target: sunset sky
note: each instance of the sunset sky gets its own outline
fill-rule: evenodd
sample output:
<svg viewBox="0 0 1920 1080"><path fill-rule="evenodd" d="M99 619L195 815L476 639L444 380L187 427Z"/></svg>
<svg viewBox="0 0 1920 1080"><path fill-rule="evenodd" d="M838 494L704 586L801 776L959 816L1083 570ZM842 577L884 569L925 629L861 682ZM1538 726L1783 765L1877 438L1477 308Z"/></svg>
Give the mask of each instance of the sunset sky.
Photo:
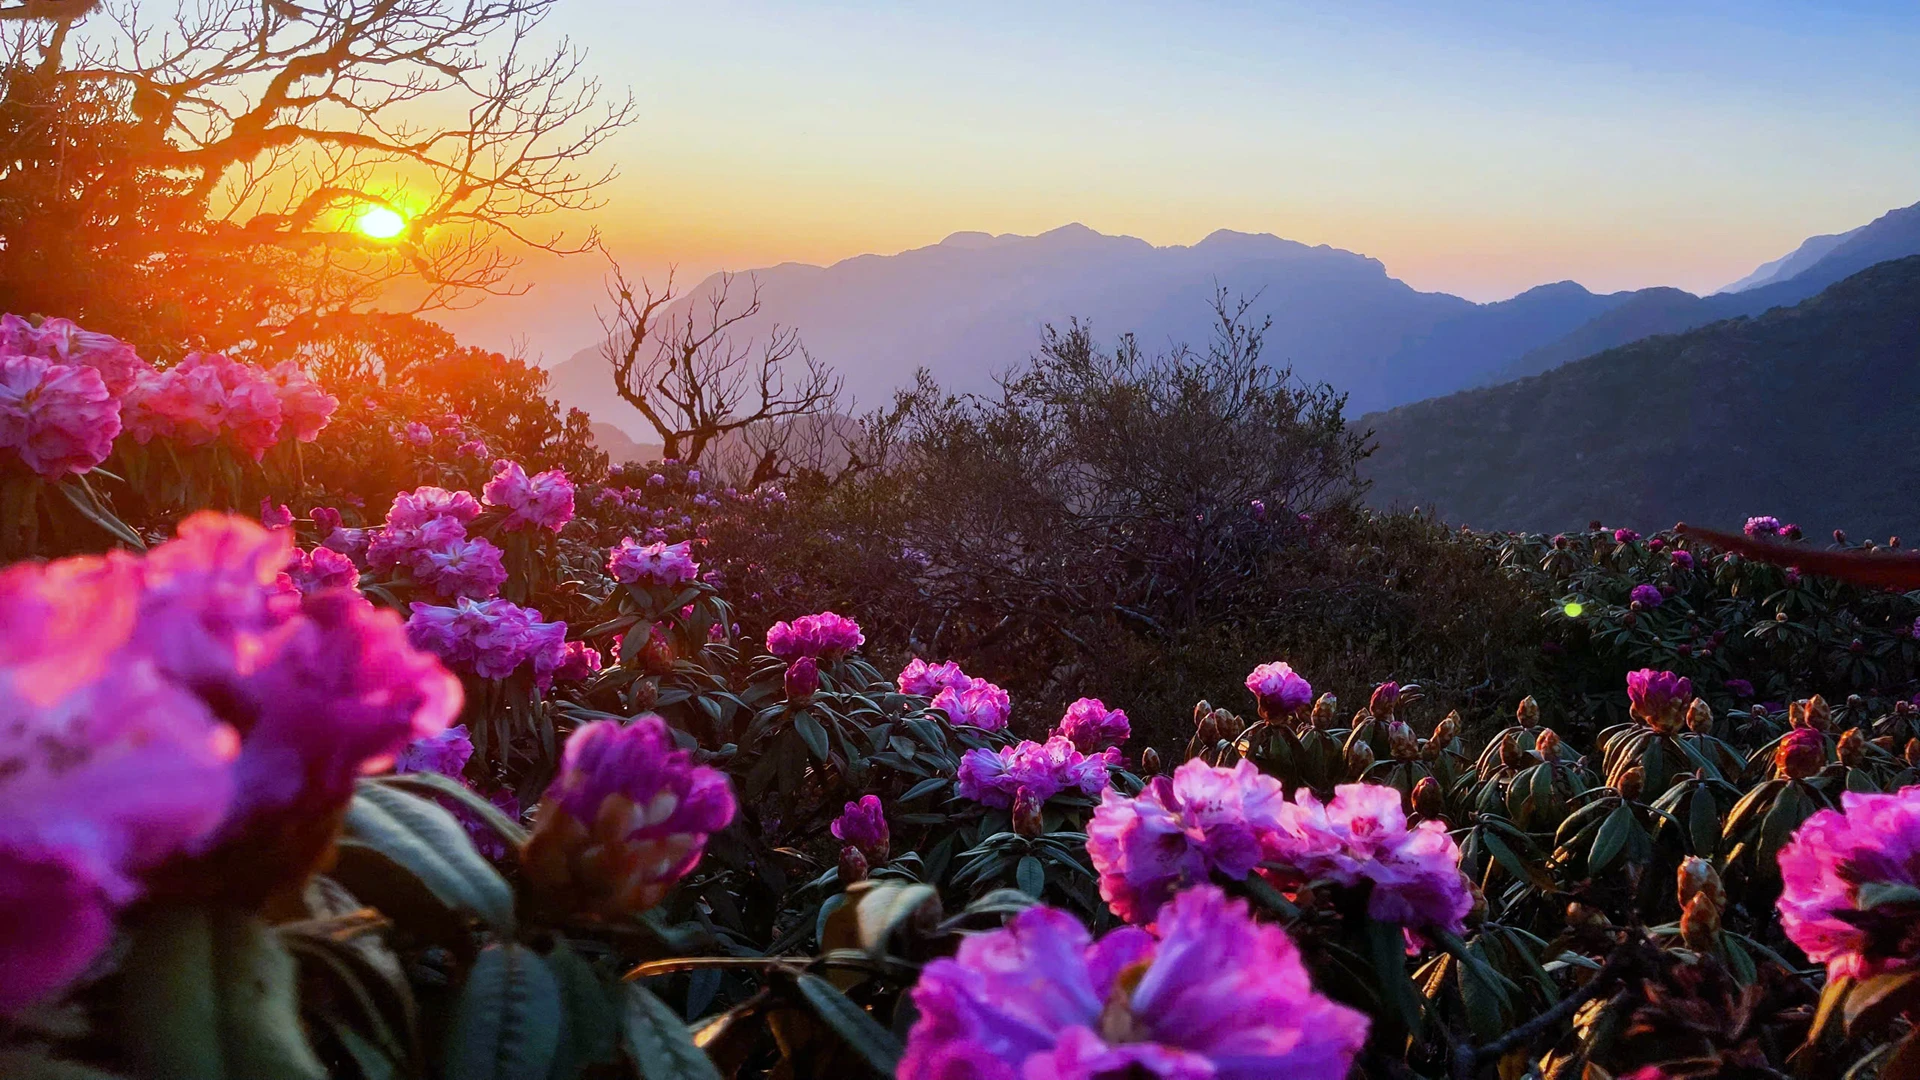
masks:
<svg viewBox="0 0 1920 1080"><path fill-rule="evenodd" d="M1724 285L1816 233L1844 230L1920 198L1920 5L1887 2L1431 3L761 3L565 0L554 25L590 49L592 69L614 90L633 89L643 114L607 151L622 173L594 219L624 262L652 275L676 263L684 276L791 261L819 262L934 243L955 230L1036 233L1073 221L1162 244L1192 243L1218 227L1261 232L1368 253L1412 285L1487 301L1566 277L1600 291L1667 283L1700 292ZM552 361L592 341L599 266L583 259L527 267L534 293L449 320L477 342L499 347L515 334Z"/></svg>

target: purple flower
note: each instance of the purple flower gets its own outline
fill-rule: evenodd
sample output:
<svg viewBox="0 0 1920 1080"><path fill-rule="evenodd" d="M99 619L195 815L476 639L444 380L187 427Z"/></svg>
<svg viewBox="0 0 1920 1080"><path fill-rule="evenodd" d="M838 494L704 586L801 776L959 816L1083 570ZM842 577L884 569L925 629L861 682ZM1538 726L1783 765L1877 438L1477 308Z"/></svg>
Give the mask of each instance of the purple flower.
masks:
<svg viewBox="0 0 1920 1080"><path fill-rule="evenodd" d="M922 1080L1090 1080L1109 1077L1150 1076L1178 1080L1342 1080L1366 1038L1367 1017L1317 993L1287 932L1252 920L1245 903L1202 885L1168 903L1152 932L1123 926L1096 942L1073 915L1043 905L1026 909L1000 930L968 937L955 956L928 964L911 996L920 1016L910 1032L898 1074Z"/></svg>
<svg viewBox="0 0 1920 1080"><path fill-rule="evenodd" d="M983 805L1005 809L1024 791L1040 802L1073 788L1090 797L1108 788L1107 756L1082 754L1066 739L1057 735L1044 744L1026 740L996 752L977 747L964 754L956 776L959 794Z"/></svg>
<svg viewBox="0 0 1920 1080"><path fill-rule="evenodd" d="M859 849L870 865L880 865L886 862L889 852L889 832L882 802L876 795L868 794L856 802L849 802L844 805L843 814L831 823L830 830L834 837Z"/></svg>
<svg viewBox="0 0 1920 1080"><path fill-rule="evenodd" d="M1258 700L1263 713L1272 713L1276 716L1288 715L1307 707L1313 702L1312 686L1283 661L1258 665L1246 678L1245 686Z"/></svg>
<svg viewBox="0 0 1920 1080"><path fill-rule="evenodd" d="M509 513L502 527L508 530L543 528L558 533L574 515L574 487L563 469L548 470L530 477L517 462L502 461L496 463L494 475L483 488L482 497L487 505L507 509Z"/></svg>
<svg viewBox="0 0 1920 1080"><path fill-rule="evenodd" d="M1108 710L1099 699L1081 698L1068 707L1052 734L1068 739L1077 750L1084 754L1093 754L1105 749L1125 742L1130 736L1130 725L1124 710Z"/></svg>
<svg viewBox="0 0 1920 1080"><path fill-rule="evenodd" d="M976 679L964 691L952 685L938 692L929 705L945 712L952 724L968 725L988 730L998 730L1006 728L1011 711L1010 698L1007 691L992 683Z"/></svg>
<svg viewBox="0 0 1920 1080"><path fill-rule="evenodd" d="M408 444L417 447L426 447L431 445L434 435L432 428L421 422L409 422L403 429L403 437Z"/></svg>
<svg viewBox="0 0 1920 1080"><path fill-rule="evenodd" d="M1692 569L1695 562L1692 554L1685 550L1676 549L1671 553L1670 558L1673 566L1682 569Z"/></svg>
<svg viewBox="0 0 1920 1080"><path fill-rule="evenodd" d="M1783 931L1814 962L1827 964L1830 978L1863 978L1912 965L1920 956L1920 937L1915 936L1910 903L1873 904L1868 894L1910 893L1920 881L1920 787L1907 787L1894 794L1841 792L1842 811L1824 809L1810 816L1778 856L1783 888L1778 904Z"/></svg>
<svg viewBox="0 0 1920 1080"><path fill-rule="evenodd" d="M626 723L594 720L576 729L566 744L560 771L544 797L522 860L530 881L564 909L618 920L651 908L698 863L710 835L726 826L735 817L736 803L724 773L695 763L689 751L676 749L666 722L651 713Z"/></svg>
<svg viewBox="0 0 1920 1080"><path fill-rule="evenodd" d="M1267 514L1267 508L1264 501L1256 498L1250 501L1250 509L1253 519L1257 522L1262 522L1266 520Z"/></svg>
<svg viewBox="0 0 1920 1080"><path fill-rule="evenodd" d="M1744 526L1744 532L1749 537L1772 536L1777 535L1782 532L1782 526L1777 518L1770 516L1757 516L1748 518Z"/></svg>
<svg viewBox="0 0 1920 1080"><path fill-rule="evenodd" d="M106 459L121 428L121 402L109 393L100 372L91 367L55 363L38 357L0 354L0 450L13 449L27 468L48 479L87 472Z"/></svg>
<svg viewBox="0 0 1920 1080"><path fill-rule="evenodd" d="M1295 885L1316 879L1328 879L1349 886L1371 881L1368 911L1369 918L1414 929L1439 928L1458 934L1473 903L1471 891L1459 868L1462 853L1441 822L1428 820L1409 830L1398 790L1383 785L1351 784L1336 787L1333 801L1323 804L1305 787L1280 813L1281 828L1265 837L1265 859L1286 869L1274 873L1282 885Z"/></svg>
<svg viewBox="0 0 1920 1080"><path fill-rule="evenodd" d="M1626 677L1631 714L1643 722L1669 733L1677 730L1693 697L1692 681L1671 672L1641 669L1630 673Z"/></svg>
<svg viewBox="0 0 1920 1080"><path fill-rule="evenodd" d="M645 582L668 586L675 586L695 579L699 571L698 564L692 559L690 542L668 545L662 541L644 545L636 544L631 537L625 537L608 553L607 573L621 583L634 584Z"/></svg>
<svg viewBox="0 0 1920 1080"><path fill-rule="evenodd" d="M467 727L463 724L452 726L435 735L413 741L395 758L393 769L394 773L431 772L451 777L459 777L473 754L474 748Z"/></svg>
<svg viewBox="0 0 1920 1080"><path fill-rule="evenodd" d="M437 653L446 663L469 671L484 679L503 679L529 661L549 675L558 668L564 657L566 623L539 621L539 612L501 599L478 601L462 598L452 606L437 606L414 602L405 629L414 646Z"/></svg>
<svg viewBox="0 0 1920 1080"><path fill-rule="evenodd" d="M603 661L600 652L585 641L575 640L565 642L562 654L552 673L554 680L572 682L585 681L601 670Z"/></svg>
<svg viewBox="0 0 1920 1080"><path fill-rule="evenodd" d="M413 552L411 561L414 579L436 596L448 599L464 598L484 599L496 596L507 577L502 550L484 538L462 538L429 538L429 542ZM450 525L457 525L450 519L440 519Z"/></svg>
<svg viewBox="0 0 1920 1080"><path fill-rule="evenodd" d="M1639 604L1644 608L1656 608L1663 604L1665 597L1657 586L1650 584L1641 584L1633 587L1629 593L1630 602Z"/></svg>
<svg viewBox="0 0 1920 1080"><path fill-rule="evenodd" d="M835 660L864 643L864 637L857 622L829 611L797 618L792 623L776 622L767 632L767 648L772 655L788 661L804 655Z"/></svg>
<svg viewBox="0 0 1920 1080"><path fill-rule="evenodd" d="M130 344L106 334L84 330L69 320L57 317L44 319L38 326L19 316L8 314L0 317L0 354L15 354L49 360L64 365L81 366L97 370L108 393L118 398L126 392L140 373L153 370L138 355Z"/></svg>
<svg viewBox="0 0 1920 1080"><path fill-rule="evenodd" d="M1278 828L1285 797L1279 781L1260 773L1251 762L1242 760L1233 769L1219 768L1195 758L1180 766L1171 776L1156 776L1137 797L1126 797L1108 788L1087 829L1087 850L1099 877L1101 894L1117 916L1138 925L1150 922L1165 902L1179 890L1207 881L1211 872L1241 881L1262 859L1263 838Z"/></svg>
<svg viewBox="0 0 1920 1080"><path fill-rule="evenodd" d="M429 485L396 495L386 519L388 529L419 528L438 518L451 517L464 525L479 515L482 507L469 492L447 490Z"/></svg>
<svg viewBox="0 0 1920 1080"><path fill-rule="evenodd" d="M1738 678L1726 679L1724 685L1726 690L1731 694L1739 698L1746 699L1752 698L1755 693L1755 689L1750 681Z"/></svg>
<svg viewBox="0 0 1920 1080"><path fill-rule="evenodd" d="M793 660L788 666L783 677L784 694L789 702L803 703L811 699L819 689L820 681L818 661L812 656L802 656Z"/></svg>
<svg viewBox="0 0 1920 1080"><path fill-rule="evenodd" d="M933 666L916 656L899 673L897 683L902 693L931 697L937 696L942 690L953 687L962 692L971 688L975 680L965 674L957 663L948 661Z"/></svg>
<svg viewBox="0 0 1920 1080"><path fill-rule="evenodd" d="M268 529L291 528L293 521L293 514L286 504L275 505L269 497L262 499L260 513L261 522Z"/></svg>
<svg viewBox="0 0 1920 1080"><path fill-rule="evenodd" d="M351 588L357 585L359 577L358 570L347 556L324 547L317 547L309 553L296 549L286 569L286 575L298 591L303 594L330 588Z"/></svg>
<svg viewBox="0 0 1920 1080"><path fill-rule="evenodd" d="M1614 538L1617 543L1624 544L1630 544L1640 539L1640 534L1632 529L1626 528L1615 529Z"/></svg>

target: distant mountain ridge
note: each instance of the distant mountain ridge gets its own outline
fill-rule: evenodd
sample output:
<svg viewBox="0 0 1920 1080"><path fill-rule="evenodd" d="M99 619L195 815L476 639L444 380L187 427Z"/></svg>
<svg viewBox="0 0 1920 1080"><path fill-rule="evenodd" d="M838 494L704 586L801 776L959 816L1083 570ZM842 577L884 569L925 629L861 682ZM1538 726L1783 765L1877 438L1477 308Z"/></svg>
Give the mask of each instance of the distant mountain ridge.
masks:
<svg viewBox="0 0 1920 1080"><path fill-rule="evenodd" d="M1795 306L1723 321L1675 335L1652 337L1504 385L1457 393L1361 418L1375 433L1380 448L1364 466L1375 506L1434 508L1448 520L1483 528L1555 531L1583 526L1591 518L1642 529L1670 526L1677 520L1725 528L1758 513L1803 524L1816 535L1840 526L1866 537L1920 532L1920 454L1913 450L1912 408L1920 389L1920 255L1873 265Z"/></svg>

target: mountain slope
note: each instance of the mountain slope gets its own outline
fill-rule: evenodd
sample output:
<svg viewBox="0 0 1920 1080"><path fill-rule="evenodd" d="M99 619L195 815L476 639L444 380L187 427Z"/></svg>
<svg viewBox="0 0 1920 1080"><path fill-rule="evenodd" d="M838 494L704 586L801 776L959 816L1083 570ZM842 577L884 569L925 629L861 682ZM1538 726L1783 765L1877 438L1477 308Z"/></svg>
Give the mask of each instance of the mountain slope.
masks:
<svg viewBox="0 0 1920 1080"><path fill-rule="evenodd" d="M1272 317L1267 356L1309 380L1326 380L1351 394L1355 409L1382 408L1481 382L1531 348L1551 342L1630 298L1631 294L1597 296L1571 281L1541 287L1496 304L1476 304L1448 294L1420 292L1389 276L1381 262L1355 253L1262 235L1220 231L1191 246L1162 247L1073 225L1032 237L959 233L938 244L889 256L863 256L825 267L786 264L754 272L764 309L741 327L740 341L777 325L798 327L809 351L833 364L862 403L881 404L922 365L953 390L986 391L994 374L1016 365L1036 350L1042 326L1082 317L1108 338L1131 330L1148 349L1179 342L1206 344L1214 287L1254 299L1254 314ZM634 411L613 399L597 349L587 349L553 368L553 391L565 405L578 406L642 439L653 437ZM669 310L680 317L710 296L718 281L709 278Z"/></svg>
<svg viewBox="0 0 1920 1080"><path fill-rule="evenodd" d="M1617 348L1511 384L1459 393L1363 418L1375 430L1381 448L1366 465L1376 506L1431 506L1453 521L1489 528L1564 529L1595 519L1642 528L1665 527L1679 520L1724 527L1766 512L1817 532L1837 526L1870 536L1920 530L1920 454L1913 449L1911 410L1920 387L1920 256L1872 266L1799 305Z"/></svg>
<svg viewBox="0 0 1920 1080"><path fill-rule="evenodd" d="M1786 255L1762 265L1745 277L1718 290L1715 295L1740 292L1793 277L1823 258L1860 229L1855 229L1845 233L1817 235L1807 239L1793 251Z"/></svg>

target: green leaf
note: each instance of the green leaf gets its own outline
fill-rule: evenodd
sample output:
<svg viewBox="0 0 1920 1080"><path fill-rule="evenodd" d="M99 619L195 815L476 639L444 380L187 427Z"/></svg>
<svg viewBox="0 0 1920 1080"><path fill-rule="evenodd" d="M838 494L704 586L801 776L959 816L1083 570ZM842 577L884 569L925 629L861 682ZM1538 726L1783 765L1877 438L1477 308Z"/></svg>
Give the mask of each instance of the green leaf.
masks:
<svg viewBox="0 0 1920 1080"><path fill-rule="evenodd" d="M24 1049L0 1050L0 1075L11 1080L120 1080L114 1075L82 1064L54 1059L37 1052Z"/></svg>
<svg viewBox="0 0 1920 1080"><path fill-rule="evenodd" d="M144 551L147 547L134 530L100 505L90 487L86 485L83 478L73 477L54 485L73 507L89 520L125 544L137 551Z"/></svg>
<svg viewBox="0 0 1920 1080"><path fill-rule="evenodd" d="M902 1046L897 1038L863 1009L818 976L803 973L796 978L796 985L801 995L820 1017L852 1048L883 1076L894 1076L902 1053Z"/></svg>
<svg viewBox="0 0 1920 1080"><path fill-rule="evenodd" d="M547 1080L557 1054L563 1019L562 999L554 973L536 952L514 942L487 946L478 956L459 995L444 1050L443 1075L461 1080Z"/></svg>
<svg viewBox="0 0 1920 1080"><path fill-rule="evenodd" d="M619 1035L620 1017L608 988L589 963L562 941L544 959L555 980L563 1007L561 1029L549 1076L553 1080L570 1080L588 1066L610 1060L616 1049Z"/></svg>
<svg viewBox="0 0 1920 1080"><path fill-rule="evenodd" d="M931 905L930 925L939 923L941 911L937 890L931 885L898 883L878 883L860 898L856 911L859 945L871 954L880 955L896 929L923 909Z"/></svg>
<svg viewBox="0 0 1920 1080"><path fill-rule="evenodd" d="M341 841L342 848L359 847L378 854L416 877L440 902L453 909L477 915L502 933L511 933L515 924L514 899L510 886L474 848L463 826L446 810L436 804L376 782L362 780L350 804Z"/></svg>
<svg viewBox="0 0 1920 1080"><path fill-rule="evenodd" d="M1021 858L1016 868L1016 881L1021 891L1034 898L1040 898L1044 890L1046 879L1044 867L1038 859L1031 855L1026 855Z"/></svg>
<svg viewBox="0 0 1920 1080"><path fill-rule="evenodd" d="M308 1044L299 1016L297 966L275 933L256 918L234 912L195 908L167 908L154 911L136 925L120 982L119 1034L138 1075L166 1080L325 1080L326 1070Z"/></svg>
<svg viewBox="0 0 1920 1080"><path fill-rule="evenodd" d="M627 984L621 1020L621 1029L626 1047L643 1080L720 1080L720 1074L710 1059L694 1043L686 1026L676 1012L636 982Z"/></svg>
<svg viewBox="0 0 1920 1080"><path fill-rule="evenodd" d="M1497 833L1490 829L1481 831L1481 838L1491 857L1517 879L1527 882L1544 892L1552 893L1558 890L1551 876L1542 868L1520 857Z"/></svg>
<svg viewBox="0 0 1920 1080"><path fill-rule="evenodd" d="M1405 942L1400 926L1392 923L1370 920L1366 924L1366 943L1378 990L1398 1021L1403 1032L1410 1033L1419 1030L1422 1016L1422 998L1406 973Z"/></svg>
<svg viewBox="0 0 1920 1080"><path fill-rule="evenodd" d="M1884 906L1899 905L1920 905L1920 889L1910 884L1891 882L1871 882L1859 886L1856 896L1856 905L1859 909L1868 910Z"/></svg>
<svg viewBox="0 0 1920 1080"><path fill-rule="evenodd" d="M796 713L794 717L794 727L816 761L827 761L829 746L826 732L811 714L803 710Z"/></svg>
<svg viewBox="0 0 1920 1080"><path fill-rule="evenodd" d="M1843 1011L1847 1035L1851 1038L1860 1037L1880 1029L1897 1014L1920 1002L1920 972L1904 971L1870 977L1859 981L1846 996Z"/></svg>
<svg viewBox="0 0 1920 1080"><path fill-rule="evenodd" d="M1715 800L1708 790L1700 788L1693 793L1689 807L1689 830L1695 855L1711 860L1716 856L1721 837L1719 817Z"/></svg>
<svg viewBox="0 0 1920 1080"><path fill-rule="evenodd" d="M392 787L411 790L418 794L443 796L455 800L466 810L491 828L512 846L516 848L524 844L528 837L527 829L509 817L477 792L454 778L435 772L414 772L380 777L370 782Z"/></svg>
<svg viewBox="0 0 1920 1080"><path fill-rule="evenodd" d="M1608 817L1597 833L1589 858L1587 873L1590 878L1602 872L1624 849L1628 841L1630 830L1636 826L1630 807L1623 802Z"/></svg>

